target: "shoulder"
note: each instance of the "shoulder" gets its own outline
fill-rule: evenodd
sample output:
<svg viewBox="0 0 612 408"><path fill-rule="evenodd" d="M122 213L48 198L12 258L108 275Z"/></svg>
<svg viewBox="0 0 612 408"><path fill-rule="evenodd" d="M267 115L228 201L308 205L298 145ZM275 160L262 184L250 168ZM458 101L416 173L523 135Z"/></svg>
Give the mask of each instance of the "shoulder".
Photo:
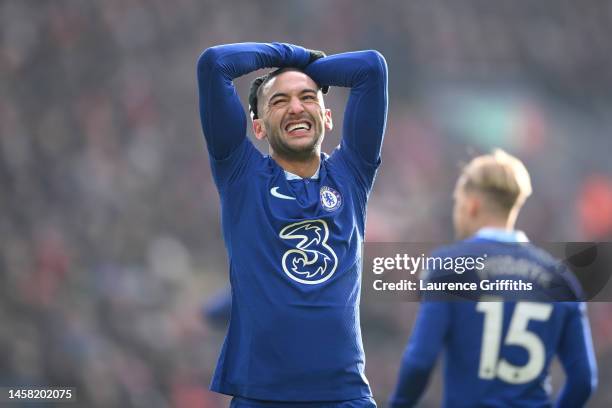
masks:
<svg viewBox="0 0 612 408"><path fill-rule="evenodd" d="M269 166L269 162L253 144L249 138L245 138L237 148L228 156L222 159L216 159L209 153L209 158L214 180L220 189L230 184L234 184L240 180L254 175L258 172L265 171Z"/></svg>
<svg viewBox="0 0 612 408"><path fill-rule="evenodd" d="M368 192L371 188L373 183L378 169L381 163L380 156L375 163L363 160L360 154L343 141L332 151L331 155L327 157L326 162L335 171L342 173L344 176L359 180L360 183Z"/></svg>
<svg viewBox="0 0 612 408"><path fill-rule="evenodd" d="M554 288L565 288L566 292L562 298L565 299L569 298L580 299L584 298L584 294L583 289L579 281L570 268L566 260L556 257L548 251L532 244L527 244L525 249L531 259L540 265L551 274L551 282L550 286Z"/></svg>

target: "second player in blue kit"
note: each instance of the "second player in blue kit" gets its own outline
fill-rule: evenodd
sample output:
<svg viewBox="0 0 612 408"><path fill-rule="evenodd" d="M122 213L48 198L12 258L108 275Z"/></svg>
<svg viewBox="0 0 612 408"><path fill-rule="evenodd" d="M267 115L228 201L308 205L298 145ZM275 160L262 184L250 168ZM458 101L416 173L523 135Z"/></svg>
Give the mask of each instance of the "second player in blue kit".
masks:
<svg viewBox="0 0 612 408"><path fill-rule="evenodd" d="M577 301L582 296L580 287L573 275L548 253L529 243L525 234L514 229L515 220L524 201L531 192L531 185L527 171L520 161L502 151L474 158L464 169L455 189L454 224L459 242L435 251L432 256L446 258L488 256L483 271L487 277L504 279L511 282L527 281L535 287L533 293L526 297L507 291L495 291L498 298L466 296L470 300L440 301L438 296L424 296L411 337L402 360L397 387L390 401L393 408L415 407L424 392L438 355L444 351L444 407L549 407L554 406L572 408L583 407L596 385L596 368L585 304ZM555 355L559 358L566 374L566 382L558 397L552 397L549 382L549 367ZM431 281L481 280L482 276L468 271L463 275L431 270L425 279Z"/></svg>
<svg viewBox="0 0 612 408"><path fill-rule="evenodd" d="M232 300L230 324L211 387L215 391L235 396L232 406L307 406L295 404L309 402L314 406L361 407L375 406L364 372L364 356L360 330L359 307L361 276L361 246L364 236L367 201L379 163L387 110L387 68L383 57L375 51L350 52L321 58L322 54L289 44L244 43L219 46L206 50L197 62L201 121L208 148L213 176L221 199L223 237L228 252ZM331 111L325 107L321 87L338 86L351 88L345 113L341 144L328 156L320 151L323 135L333 127ZM266 67L281 68L255 81L250 100L255 138L269 141L270 155L262 155L247 137L247 120L232 81L245 74Z"/></svg>

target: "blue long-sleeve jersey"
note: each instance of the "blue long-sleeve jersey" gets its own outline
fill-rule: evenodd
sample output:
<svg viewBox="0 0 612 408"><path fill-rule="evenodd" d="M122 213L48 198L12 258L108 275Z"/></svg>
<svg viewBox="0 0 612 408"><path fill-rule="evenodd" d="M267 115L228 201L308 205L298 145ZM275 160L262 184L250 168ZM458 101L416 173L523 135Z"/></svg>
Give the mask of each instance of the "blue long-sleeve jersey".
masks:
<svg viewBox="0 0 612 408"><path fill-rule="evenodd" d="M361 272L361 245L364 234L367 201L379 163L387 109L387 69L383 57L375 51L353 52L329 56L308 64L309 54L304 48L292 45L244 43L213 47L202 53L197 66L201 121L209 153L212 172L221 200L223 234L228 254L232 297L232 311L228 330L211 386L213 391L254 399L280 401L341 401L370 396L371 392L364 374L364 358L359 319L359 307ZM247 138L246 117L232 82L237 77L262 67L299 67L319 85L351 87L345 113L341 145L329 156L322 154L318 175L306 179L291 177L270 157L262 155Z"/></svg>
<svg viewBox="0 0 612 408"><path fill-rule="evenodd" d="M391 399L391 406L395 408L415 407L426 387L439 352L444 351L444 407L553 407L582 407L596 386L596 368L585 304L578 302L520 302L430 301L425 298L421 304L415 325L401 363L398 383ZM543 251L529 244L516 244L477 236L436 252L436 256L453 257L470 255L477 247L479 254L486 253L490 257L510 257L517 261L516 265L533 265L550 274L552 279L556 280L554 298L558 296L562 287L581 296L575 282L559 275L558 263ZM557 400L553 403L548 384L548 371L550 363L555 355L559 357L566 374L566 382ZM516 279L510 271L504 278Z"/></svg>

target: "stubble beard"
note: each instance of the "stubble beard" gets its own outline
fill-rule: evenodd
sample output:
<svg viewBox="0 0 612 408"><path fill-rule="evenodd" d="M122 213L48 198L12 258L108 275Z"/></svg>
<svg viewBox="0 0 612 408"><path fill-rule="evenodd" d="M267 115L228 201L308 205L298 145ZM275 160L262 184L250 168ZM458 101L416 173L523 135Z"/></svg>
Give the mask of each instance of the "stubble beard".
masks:
<svg viewBox="0 0 612 408"><path fill-rule="evenodd" d="M289 161L307 161L319 155L321 145L324 135L321 125L317 122L313 121L314 131L315 136L312 139L306 146L294 147L287 143L284 137L284 131L280 128L275 129L275 130L268 128L268 141L275 155L277 155Z"/></svg>

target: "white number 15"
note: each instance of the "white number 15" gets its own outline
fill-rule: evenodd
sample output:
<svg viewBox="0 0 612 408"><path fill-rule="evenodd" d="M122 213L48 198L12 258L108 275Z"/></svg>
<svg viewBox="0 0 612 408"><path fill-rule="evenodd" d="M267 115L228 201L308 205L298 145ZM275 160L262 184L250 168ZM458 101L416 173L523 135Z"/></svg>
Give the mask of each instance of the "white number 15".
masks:
<svg viewBox="0 0 612 408"><path fill-rule="evenodd" d="M545 352L543 343L537 335L526 329L530 320L545 321L549 319L553 308L552 304L525 302L520 302L516 304L508 332L503 343L506 346L520 346L528 352L529 357L526 364L522 366L516 366L503 359L499 359L503 321L504 302L478 302L477 311L484 313L484 322L479 370L479 378L486 379L498 378L510 384L522 384L533 380L541 373L545 362Z"/></svg>

